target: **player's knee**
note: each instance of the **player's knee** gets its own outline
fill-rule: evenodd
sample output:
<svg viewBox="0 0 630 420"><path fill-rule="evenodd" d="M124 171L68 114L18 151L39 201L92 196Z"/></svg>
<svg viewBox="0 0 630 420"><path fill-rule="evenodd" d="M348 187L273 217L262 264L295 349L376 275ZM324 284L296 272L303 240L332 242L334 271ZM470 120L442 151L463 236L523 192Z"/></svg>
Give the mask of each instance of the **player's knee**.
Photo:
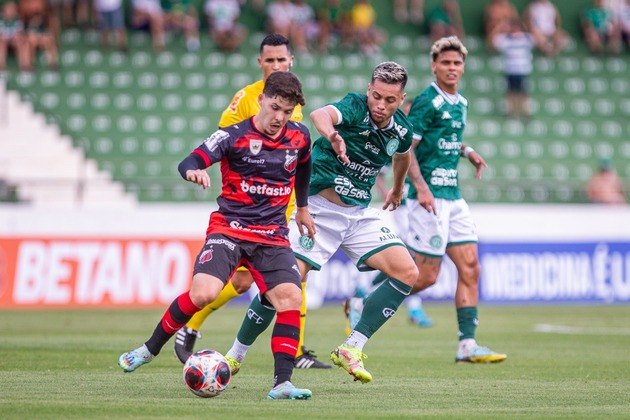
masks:
<svg viewBox="0 0 630 420"><path fill-rule="evenodd" d="M473 260L475 261L470 261L458 268L459 276L460 280L469 285L477 285L480 274L481 269L478 260Z"/></svg>
<svg viewBox="0 0 630 420"><path fill-rule="evenodd" d="M408 285L413 287L417 280L419 273L418 268L414 264L410 264L399 270L398 275L394 277Z"/></svg>
<svg viewBox="0 0 630 420"><path fill-rule="evenodd" d="M234 288L237 293L242 294L249 290L253 282L253 279L251 275L248 271L242 272L237 271L231 279L232 284Z"/></svg>
<svg viewBox="0 0 630 420"><path fill-rule="evenodd" d="M275 293L273 297L274 306L277 311L294 310L299 310L302 300L302 296L301 289L292 287L290 288L284 287L282 291L277 291L280 293Z"/></svg>
<svg viewBox="0 0 630 420"><path fill-rule="evenodd" d="M198 307L198 308L202 308L213 302L217 298L218 293L210 288L192 288L190 291L190 297L194 305Z"/></svg>
<svg viewBox="0 0 630 420"><path fill-rule="evenodd" d="M426 272L420 271L417 277L411 293L416 293L434 285L437 281L438 276L439 272L437 271L432 271Z"/></svg>

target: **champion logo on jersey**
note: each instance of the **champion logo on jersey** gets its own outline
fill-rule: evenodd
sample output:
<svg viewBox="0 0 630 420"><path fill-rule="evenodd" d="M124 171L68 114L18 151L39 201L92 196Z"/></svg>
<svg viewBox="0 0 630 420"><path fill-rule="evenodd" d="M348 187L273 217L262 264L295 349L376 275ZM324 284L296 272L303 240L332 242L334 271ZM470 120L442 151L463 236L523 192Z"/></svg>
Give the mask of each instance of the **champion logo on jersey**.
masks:
<svg viewBox="0 0 630 420"><path fill-rule="evenodd" d="M364 136L368 136L370 135L370 131L369 129L364 131L363 131L359 133L360 135Z"/></svg>
<svg viewBox="0 0 630 420"><path fill-rule="evenodd" d="M444 111L441 118L442 120L451 119L452 119L452 117L448 111Z"/></svg>
<svg viewBox="0 0 630 420"><path fill-rule="evenodd" d="M249 146L250 152L255 155L259 154L262 148L262 140L258 139L250 139Z"/></svg>

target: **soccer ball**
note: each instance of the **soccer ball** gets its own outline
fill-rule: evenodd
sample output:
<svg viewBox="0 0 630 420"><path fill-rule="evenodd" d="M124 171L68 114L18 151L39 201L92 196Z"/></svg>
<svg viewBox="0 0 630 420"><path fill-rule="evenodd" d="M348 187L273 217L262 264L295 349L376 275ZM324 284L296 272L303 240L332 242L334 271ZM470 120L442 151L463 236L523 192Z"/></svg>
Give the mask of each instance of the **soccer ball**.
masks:
<svg viewBox="0 0 630 420"><path fill-rule="evenodd" d="M189 390L196 395L204 398L215 397L227 388L231 379L231 372L229 364L223 355L215 350L205 349L192 354L187 360L183 368L183 378L186 385Z"/></svg>

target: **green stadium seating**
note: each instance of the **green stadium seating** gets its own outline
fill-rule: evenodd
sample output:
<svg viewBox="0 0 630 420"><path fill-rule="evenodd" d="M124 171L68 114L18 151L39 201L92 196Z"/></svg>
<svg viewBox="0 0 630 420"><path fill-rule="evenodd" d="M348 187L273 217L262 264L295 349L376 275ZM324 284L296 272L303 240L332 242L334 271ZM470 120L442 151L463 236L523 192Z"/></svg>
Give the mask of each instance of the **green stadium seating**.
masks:
<svg viewBox="0 0 630 420"><path fill-rule="evenodd" d="M29 74L10 73L8 88L17 90L65 134L73 138L76 146L110 172L143 202L212 200L219 192L218 168L211 168L212 187L206 192L180 180L176 169L177 163L215 129L220 115L236 90L260 77L256 57L262 33L254 31L238 53L226 54L213 50L206 35L202 39L202 48L196 55L185 52L182 41L171 39L167 41L167 51L158 55L153 53L147 32L130 31L130 50L128 54L100 51L96 31L65 30L61 35L60 72L42 70ZM500 59L486 50L479 28L472 22L482 9L477 2L461 2L462 12L466 15L467 45L471 53L467 60L462 90L470 103L465 142L474 146L487 160L490 166L482 181L474 180L474 169L468 164L460 165L464 197L477 202L584 202L583 186L596 167L600 157L612 156L620 174L630 188L630 62L628 55L616 57L592 57L578 40L574 22L566 22L573 37L571 48L556 59L536 55L530 84L534 118L527 122L503 118L505 81L500 73ZM352 52L298 56L293 69L301 78L307 98L306 115L313 109L340 98L349 91L365 91L373 65L390 58L408 67L411 76L407 89L410 98L419 93L432 79L430 72L429 41L419 28L393 24L389 2L374 2L379 12L379 23L391 33L381 55L368 57ZM251 11L245 10L245 20L252 19ZM576 0L574 9L588 2ZM526 1L516 0L521 11ZM436 4L435 0L427 0L427 7ZM307 118L304 122L316 134ZM573 9L561 6L565 13Z"/></svg>

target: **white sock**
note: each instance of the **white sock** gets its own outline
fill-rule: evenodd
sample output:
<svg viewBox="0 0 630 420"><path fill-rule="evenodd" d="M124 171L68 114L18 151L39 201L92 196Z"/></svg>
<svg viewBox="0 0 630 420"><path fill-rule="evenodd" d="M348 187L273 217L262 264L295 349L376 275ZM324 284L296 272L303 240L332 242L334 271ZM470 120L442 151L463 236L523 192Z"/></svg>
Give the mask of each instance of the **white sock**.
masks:
<svg viewBox="0 0 630 420"><path fill-rule="evenodd" d="M422 306L422 298L418 295L420 294L414 294L409 296L405 299L405 303L408 310L411 311L415 309L420 309Z"/></svg>
<svg viewBox="0 0 630 420"><path fill-rule="evenodd" d="M136 351L140 354L142 358L150 360L154 358L155 357L148 349L145 343L142 346L136 349Z"/></svg>
<svg viewBox="0 0 630 420"><path fill-rule="evenodd" d="M364 346L368 340L368 337L367 337L361 333L353 330L346 340L345 340L344 344L354 347L360 350L362 350Z"/></svg>
<svg viewBox="0 0 630 420"><path fill-rule="evenodd" d="M243 361L248 351L251 346L240 343L236 338L232 346L226 354L226 355L231 357L239 362Z"/></svg>
<svg viewBox="0 0 630 420"><path fill-rule="evenodd" d="M459 345L458 350L463 352L467 352L472 348L476 346L476 340L472 338L468 339L464 339L459 341Z"/></svg>

